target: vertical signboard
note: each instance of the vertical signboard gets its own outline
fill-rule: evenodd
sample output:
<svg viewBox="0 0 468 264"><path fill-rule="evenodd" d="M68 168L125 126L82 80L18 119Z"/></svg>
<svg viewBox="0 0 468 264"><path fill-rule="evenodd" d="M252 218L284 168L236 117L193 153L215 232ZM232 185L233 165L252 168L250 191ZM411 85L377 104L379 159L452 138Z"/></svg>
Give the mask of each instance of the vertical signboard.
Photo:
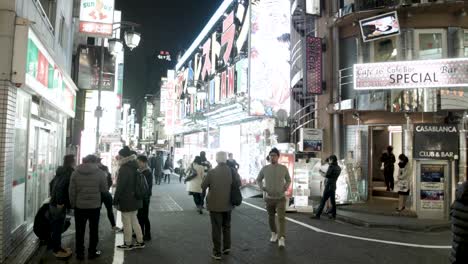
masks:
<svg viewBox="0 0 468 264"><path fill-rule="evenodd" d="M114 0L80 0L80 17L79 32L92 35L103 36L112 36L113 26Z"/></svg>
<svg viewBox="0 0 468 264"><path fill-rule="evenodd" d="M80 46L79 51L79 61L78 86L80 89L91 90L98 90L99 82L100 59L101 57L101 47L95 46ZM115 73L115 57L106 49L105 49L102 85L102 91L114 91Z"/></svg>
<svg viewBox="0 0 468 264"><path fill-rule="evenodd" d="M300 135L299 150L305 152L321 152L323 148L323 130L319 129L300 128Z"/></svg>
<svg viewBox="0 0 468 264"><path fill-rule="evenodd" d="M421 164L420 169L420 189L421 209L428 210L443 210L444 206L445 194L445 185L444 183L447 175L445 175L445 165L441 164Z"/></svg>
<svg viewBox="0 0 468 264"><path fill-rule="evenodd" d="M306 39L306 61L305 59L306 67L306 85L307 89L306 94L322 94L322 42L321 38L314 37L308 36Z"/></svg>

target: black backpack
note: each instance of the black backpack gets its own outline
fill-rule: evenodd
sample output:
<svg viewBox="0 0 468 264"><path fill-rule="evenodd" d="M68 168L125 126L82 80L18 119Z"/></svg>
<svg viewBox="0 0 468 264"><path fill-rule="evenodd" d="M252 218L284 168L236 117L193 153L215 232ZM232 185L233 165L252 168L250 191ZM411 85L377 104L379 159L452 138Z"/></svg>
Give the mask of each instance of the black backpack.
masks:
<svg viewBox="0 0 468 264"><path fill-rule="evenodd" d="M141 173L137 171L136 175L135 192L135 198L138 200L142 200L149 197L150 189L149 191L149 186L146 180L146 177Z"/></svg>
<svg viewBox="0 0 468 264"><path fill-rule="evenodd" d="M231 189L230 198L231 204L234 206L240 206L242 203L243 198L242 195L240 188L241 187L237 181L235 176L237 173L236 169L231 167L230 167L232 179Z"/></svg>
<svg viewBox="0 0 468 264"><path fill-rule="evenodd" d="M36 215L34 221L33 230L36 235L40 240L45 241L49 241L51 232L49 216L49 203L46 203L41 206Z"/></svg>

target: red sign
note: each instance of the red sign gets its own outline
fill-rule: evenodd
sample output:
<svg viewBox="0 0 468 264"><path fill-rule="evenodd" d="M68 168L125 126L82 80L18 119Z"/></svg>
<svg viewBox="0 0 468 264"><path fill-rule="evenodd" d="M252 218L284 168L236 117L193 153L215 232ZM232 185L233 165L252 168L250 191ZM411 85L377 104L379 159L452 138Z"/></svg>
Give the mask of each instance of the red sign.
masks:
<svg viewBox="0 0 468 264"><path fill-rule="evenodd" d="M294 154L282 153L281 154L279 158L278 163L283 165L287 167L291 178L291 183L289 186L287 191L286 192L286 196L288 197L292 197L293 193L293 188L294 172L294 168L295 158Z"/></svg>
<svg viewBox="0 0 468 264"><path fill-rule="evenodd" d="M112 35L113 29L113 25L111 24L103 24L97 23L80 21L80 32L88 34L96 35L100 35L107 36Z"/></svg>

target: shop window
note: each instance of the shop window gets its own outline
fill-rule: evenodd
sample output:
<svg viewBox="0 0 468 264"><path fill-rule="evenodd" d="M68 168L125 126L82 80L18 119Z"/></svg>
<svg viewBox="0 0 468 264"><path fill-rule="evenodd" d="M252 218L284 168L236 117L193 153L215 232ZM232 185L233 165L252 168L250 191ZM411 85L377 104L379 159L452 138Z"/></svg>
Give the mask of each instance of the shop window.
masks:
<svg viewBox="0 0 468 264"><path fill-rule="evenodd" d="M42 9L43 14L45 15L48 20L50 24L51 30L54 30L55 26L56 19L57 1L57 0L37 0L35 1L39 2L40 6Z"/></svg>
<svg viewBox="0 0 468 264"><path fill-rule="evenodd" d="M394 37L392 38L388 38L375 41L373 43L371 50L372 53L371 56L372 57L374 62L379 62L396 61L397 59L398 54L397 43L397 39L398 38Z"/></svg>
<svg viewBox="0 0 468 264"><path fill-rule="evenodd" d="M439 59L447 57L447 34L445 30L439 29L426 29L424 30L415 30L415 54L417 59Z"/></svg>

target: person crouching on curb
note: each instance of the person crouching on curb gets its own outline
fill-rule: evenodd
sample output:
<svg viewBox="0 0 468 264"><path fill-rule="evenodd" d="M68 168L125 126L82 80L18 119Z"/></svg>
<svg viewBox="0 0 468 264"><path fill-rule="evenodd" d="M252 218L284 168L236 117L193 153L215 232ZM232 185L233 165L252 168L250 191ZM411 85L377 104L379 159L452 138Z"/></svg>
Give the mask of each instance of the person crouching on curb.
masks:
<svg viewBox="0 0 468 264"><path fill-rule="evenodd" d="M263 190L269 219L269 224L271 232L271 237L270 242L278 242L278 246L281 248L285 247L285 222L286 200L285 193L291 183L291 178L287 167L278 163L280 153L278 149L273 148L269 153L270 164L263 167L260 172L257 178L257 183L261 190ZM279 232L276 223L275 214L278 214Z"/></svg>
<svg viewBox="0 0 468 264"><path fill-rule="evenodd" d="M231 185L236 184L240 187L240 177L238 173L227 165L227 152L218 152L216 155L217 167L209 171L202 183L202 188L205 192L208 187L209 191L207 199L207 209L210 213L212 229L213 253L212 258L219 261L221 258L221 254L229 254L231 250L231 234L230 230L231 218L231 212L233 208L231 201ZM221 236L223 240L223 251L221 251Z"/></svg>

